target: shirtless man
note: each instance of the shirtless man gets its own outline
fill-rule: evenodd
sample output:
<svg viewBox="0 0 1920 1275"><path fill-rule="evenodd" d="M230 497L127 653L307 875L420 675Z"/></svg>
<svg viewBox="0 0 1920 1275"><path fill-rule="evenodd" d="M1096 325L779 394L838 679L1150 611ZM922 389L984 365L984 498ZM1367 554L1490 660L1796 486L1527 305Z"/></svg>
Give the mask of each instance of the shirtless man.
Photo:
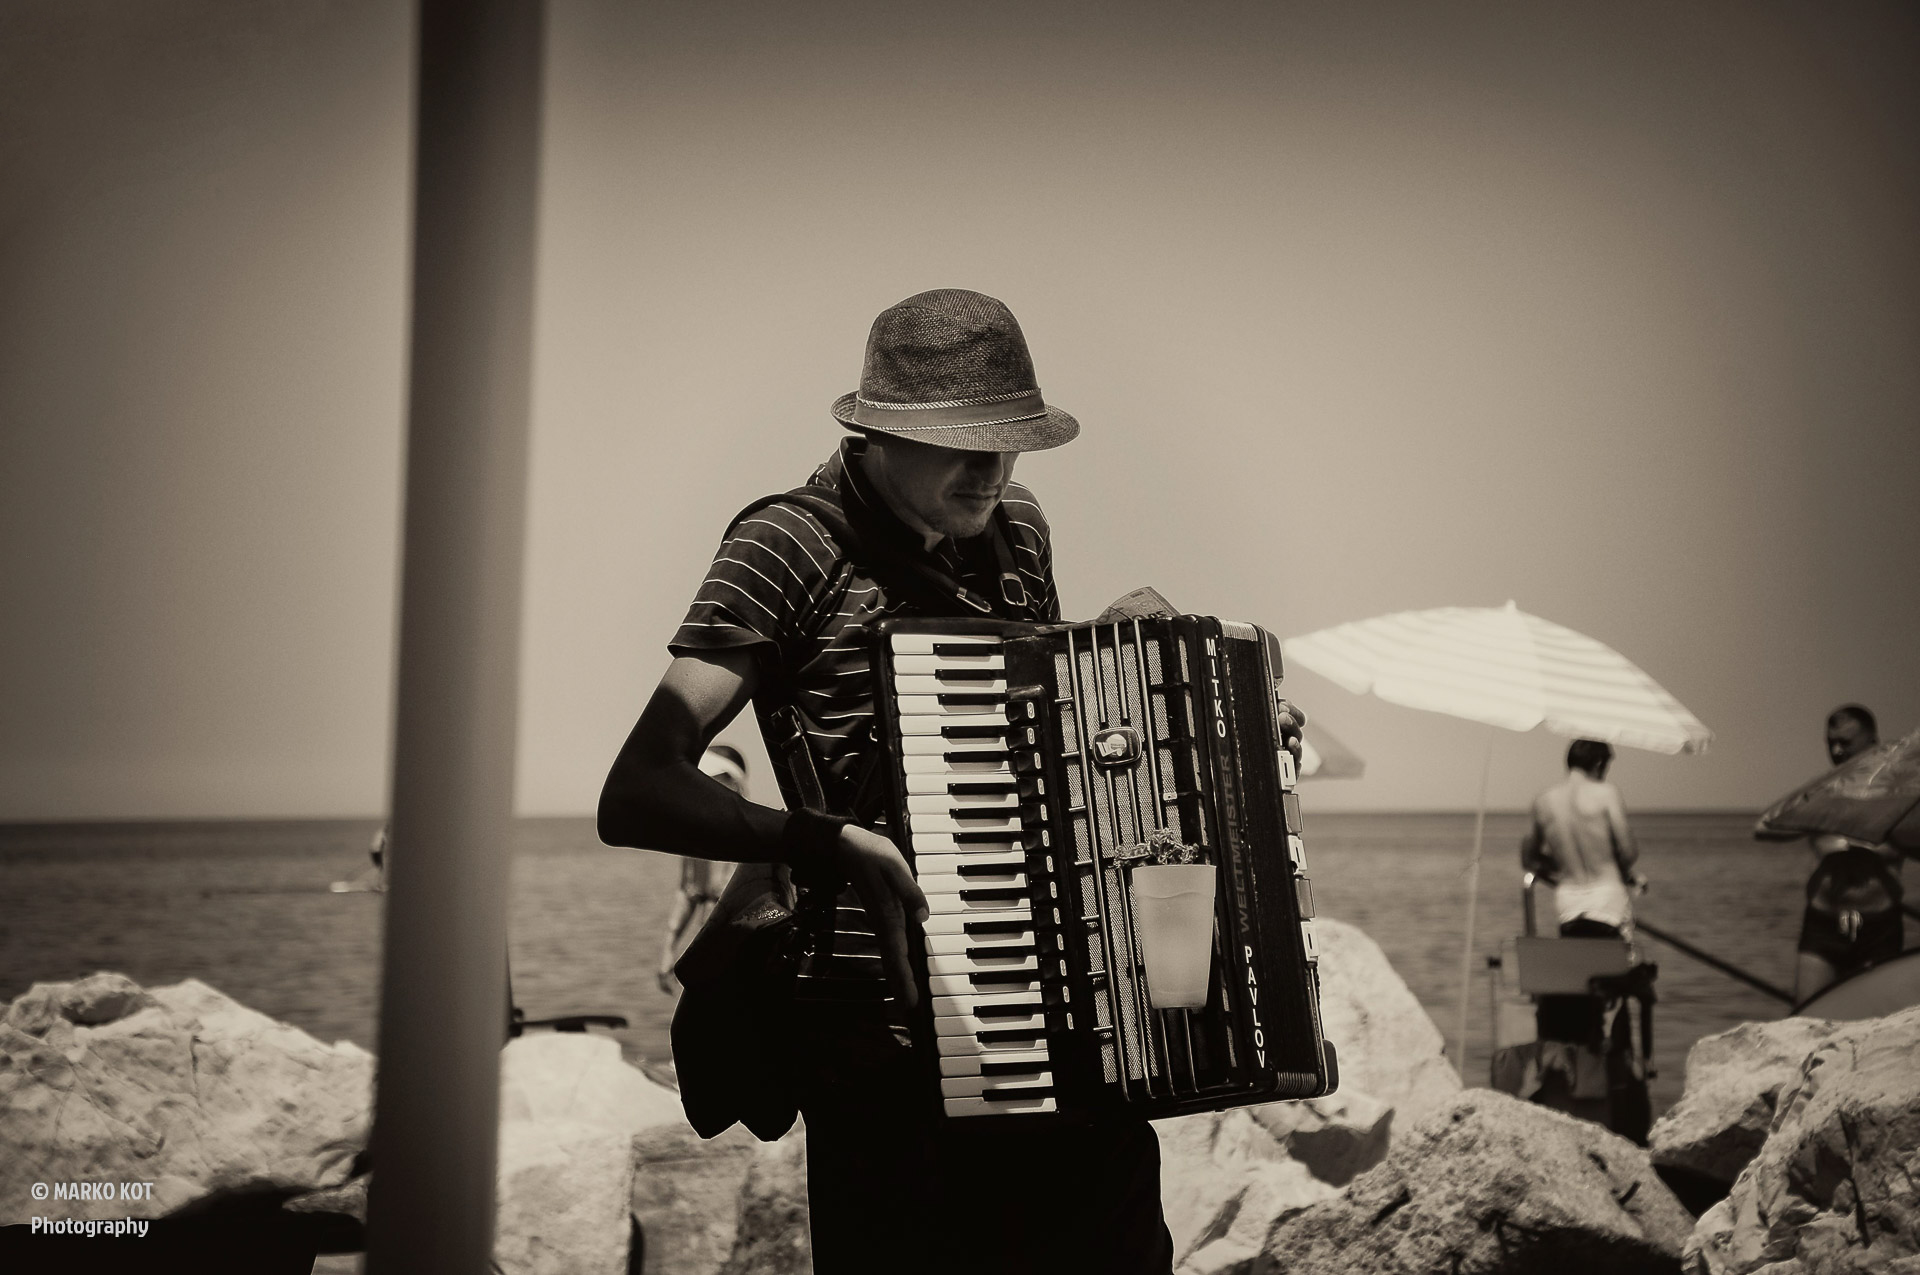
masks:
<svg viewBox="0 0 1920 1275"><path fill-rule="evenodd" d="M1571 937L1607 937L1624 935L1632 920L1628 887L1638 853L1617 788L1603 780L1613 754L1606 742L1576 739L1567 752L1568 777L1541 793L1533 804L1533 826L1520 845L1523 867L1554 887L1561 935Z"/></svg>
<svg viewBox="0 0 1920 1275"><path fill-rule="evenodd" d="M1899 873L1903 856L1892 847L1866 847L1834 834L1810 837L1809 847L1822 858L1806 886L1806 906L1796 955L1795 1000L1803 1001L1830 984L1901 952L1904 945L1903 888ZM1875 715L1859 704L1846 704L1832 711L1826 722L1826 750L1833 765L1839 767L1879 743Z"/></svg>

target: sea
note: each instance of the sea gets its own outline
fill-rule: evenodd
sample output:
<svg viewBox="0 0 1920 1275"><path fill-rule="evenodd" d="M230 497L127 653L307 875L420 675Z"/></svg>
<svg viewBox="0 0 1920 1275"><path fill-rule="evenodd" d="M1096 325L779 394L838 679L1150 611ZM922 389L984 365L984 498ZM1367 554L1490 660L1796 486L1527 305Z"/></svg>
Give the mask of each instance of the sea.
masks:
<svg viewBox="0 0 1920 1275"><path fill-rule="evenodd" d="M324 1040L347 1039L375 1051L383 894L332 892L329 885L365 874L373 820L0 825L0 999L10 999L33 985L110 969L150 986L193 977ZM614 1033L635 1065L667 1062L673 997L656 983L662 933L678 882L678 862L666 855L602 847L588 818L525 819L516 824L510 928L512 988L529 1019L591 1012L624 1015L630 1026ZM1356 925L1378 944L1452 1046L1460 1003L1475 819L1469 814L1315 814L1308 810L1306 836L1317 912ZM1651 890L1636 903L1643 920L1779 988L1790 988L1804 883L1815 862L1802 843L1755 843L1750 813L1644 814L1633 820ZM1784 1003L1642 934L1641 957L1658 963L1652 1096L1656 1113L1679 1099L1687 1050L1697 1039L1745 1021L1780 1018ZM1467 1084L1486 1084L1495 1016L1487 962L1524 926L1517 849L1525 817L1502 813L1487 817L1468 984Z"/></svg>

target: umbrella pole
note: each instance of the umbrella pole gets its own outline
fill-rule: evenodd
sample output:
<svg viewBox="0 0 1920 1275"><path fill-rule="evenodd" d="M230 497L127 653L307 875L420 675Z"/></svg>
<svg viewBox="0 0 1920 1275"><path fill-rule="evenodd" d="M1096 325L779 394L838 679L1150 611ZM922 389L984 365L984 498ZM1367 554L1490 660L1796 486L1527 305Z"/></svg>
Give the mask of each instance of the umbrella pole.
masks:
<svg viewBox="0 0 1920 1275"><path fill-rule="evenodd" d="M1462 963L1462 980L1457 1021L1457 1064L1464 1083L1466 1077L1468 1014L1471 988L1478 887L1491 760L1495 727L1488 726L1475 828L1473 850L1468 872L1467 913Z"/></svg>

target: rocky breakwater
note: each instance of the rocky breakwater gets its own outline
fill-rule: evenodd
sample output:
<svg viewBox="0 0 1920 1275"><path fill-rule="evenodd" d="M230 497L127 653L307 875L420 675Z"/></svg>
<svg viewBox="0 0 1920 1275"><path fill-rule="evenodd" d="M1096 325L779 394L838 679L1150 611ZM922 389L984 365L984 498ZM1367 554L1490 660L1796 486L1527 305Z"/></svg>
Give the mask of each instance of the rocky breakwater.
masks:
<svg viewBox="0 0 1920 1275"><path fill-rule="evenodd" d="M1257 1253L1220 1270L1241 1274L1328 1275L1356 1271L1409 1275L1449 1272L1501 1275L1677 1275L1692 1218L1661 1182L1644 1151L1601 1127L1488 1089L1463 1092L1397 1137L1385 1160L1332 1197L1278 1221L1263 1238Z"/></svg>
<svg viewBox="0 0 1920 1275"><path fill-rule="evenodd" d="M1653 1133L1656 1155L1690 1166L1705 1162L1723 1174L1742 1148L1754 1144L1761 1110L1768 1112L1763 1139L1737 1171L1729 1195L1702 1215L1685 1249L1688 1275L1851 1275L1920 1272L1920 1011L1919 1006L1885 1018L1843 1023L1798 1021L1744 1026L1695 1046L1709 1064L1696 1081L1690 1054L1687 1097ZM1777 1060L1802 1044L1805 1051L1788 1070ZM1751 1079L1732 1061L1744 1055L1752 1060Z"/></svg>
<svg viewBox="0 0 1920 1275"><path fill-rule="evenodd" d="M1337 1050L1340 1074L1339 1092L1322 1099L1277 1103L1163 1120L1156 1124L1162 1148L1162 1196L1180 1275L1205 1275L1239 1268L1259 1254L1269 1232L1281 1220L1327 1198L1387 1155L1395 1131L1450 1100L1460 1090L1459 1078L1445 1059L1442 1035L1376 944L1358 928L1324 916L1316 922L1324 1034Z"/></svg>
<svg viewBox="0 0 1920 1275"><path fill-rule="evenodd" d="M152 1183L135 1198L51 1200L69 1218L159 1218L226 1197L289 1194L346 1182L368 1134L373 1058L351 1042L328 1044L247 1008L196 980L146 990L120 974L100 973L72 983L37 984L10 1004L0 1025L0 1225L19 1225L50 1209L31 1195L34 1183Z"/></svg>

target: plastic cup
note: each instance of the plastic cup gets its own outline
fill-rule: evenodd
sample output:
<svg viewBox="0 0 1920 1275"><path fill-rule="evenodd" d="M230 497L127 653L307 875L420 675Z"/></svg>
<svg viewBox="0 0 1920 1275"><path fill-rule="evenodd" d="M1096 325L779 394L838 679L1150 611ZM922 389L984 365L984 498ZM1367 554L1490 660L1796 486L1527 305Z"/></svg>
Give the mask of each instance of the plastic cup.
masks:
<svg viewBox="0 0 1920 1275"><path fill-rule="evenodd" d="M1205 1006L1209 991L1214 922L1215 868L1210 864L1144 865L1132 869L1132 882L1136 920L1146 971L1150 1005L1156 1009L1196 1008Z"/></svg>

